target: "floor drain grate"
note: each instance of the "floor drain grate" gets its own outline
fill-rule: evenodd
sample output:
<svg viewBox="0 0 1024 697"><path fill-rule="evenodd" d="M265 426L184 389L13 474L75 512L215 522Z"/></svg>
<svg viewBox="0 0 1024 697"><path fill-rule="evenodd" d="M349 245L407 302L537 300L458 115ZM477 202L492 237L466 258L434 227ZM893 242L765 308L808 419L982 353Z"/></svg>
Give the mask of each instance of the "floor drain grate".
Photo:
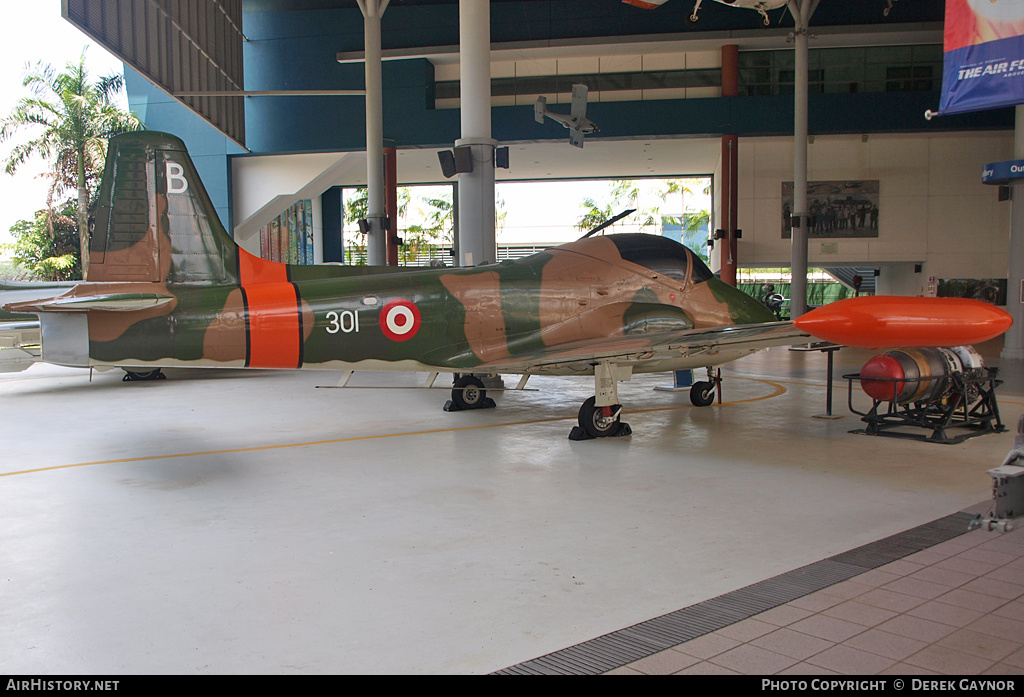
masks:
<svg viewBox="0 0 1024 697"><path fill-rule="evenodd" d="M628 664L835 584L965 533L972 516L966 513L957 513L929 523L706 601L495 672L496 675L599 674Z"/></svg>

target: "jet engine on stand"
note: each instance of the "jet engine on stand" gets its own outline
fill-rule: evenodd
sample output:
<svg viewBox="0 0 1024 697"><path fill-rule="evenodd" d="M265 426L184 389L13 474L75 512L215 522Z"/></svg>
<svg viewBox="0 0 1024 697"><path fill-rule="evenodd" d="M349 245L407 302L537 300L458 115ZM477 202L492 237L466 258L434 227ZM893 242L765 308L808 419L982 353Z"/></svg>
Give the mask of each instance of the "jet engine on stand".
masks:
<svg viewBox="0 0 1024 697"><path fill-rule="evenodd" d="M997 369L985 367L981 355L971 346L896 349L869 359L858 374L844 376L849 382L849 405L851 411L861 416L867 427L854 433L909 438L944 443L958 443L973 436L1004 431L1005 427L1000 421L995 394ZM863 390L872 400L872 408L867 412L857 411L852 404L852 380L858 380ZM902 427L930 430L930 436L897 429ZM946 431L951 428L967 429L957 435L949 435Z"/></svg>

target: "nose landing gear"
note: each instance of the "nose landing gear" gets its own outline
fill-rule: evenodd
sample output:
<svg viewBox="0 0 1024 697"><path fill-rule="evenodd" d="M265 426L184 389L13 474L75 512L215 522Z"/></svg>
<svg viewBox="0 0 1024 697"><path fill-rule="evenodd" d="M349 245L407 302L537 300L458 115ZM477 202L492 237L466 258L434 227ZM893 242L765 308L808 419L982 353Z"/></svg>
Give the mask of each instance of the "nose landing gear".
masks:
<svg viewBox="0 0 1024 697"><path fill-rule="evenodd" d="M594 365L596 395L587 399L580 408L578 416L578 426L573 426L568 439L576 441L596 438L629 436L632 432L631 428L620 420L622 408L617 399L617 381L621 379L628 380L632 371L627 366L621 369L610 361L603 361Z"/></svg>
<svg viewBox="0 0 1024 697"><path fill-rule="evenodd" d="M584 402L579 411L578 418L578 426L573 428L569 436L569 440L583 440L604 437L616 437L630 435L632 431L628 424L621 422L620 418L622 407L619 403L601 407L596 406L596 397L590 397Z"/></svg>
<svg viewBox="0 0 1024 697"><path fill-rule="evenodd" d="M692 404L697 407L706 407L712 404L715 397L715 391L718 389L721 382L721 378L713 373L712 369L710 366L707 370L708 374L708 380L695 382L692 386L690 392L690 399Z"/></svg>

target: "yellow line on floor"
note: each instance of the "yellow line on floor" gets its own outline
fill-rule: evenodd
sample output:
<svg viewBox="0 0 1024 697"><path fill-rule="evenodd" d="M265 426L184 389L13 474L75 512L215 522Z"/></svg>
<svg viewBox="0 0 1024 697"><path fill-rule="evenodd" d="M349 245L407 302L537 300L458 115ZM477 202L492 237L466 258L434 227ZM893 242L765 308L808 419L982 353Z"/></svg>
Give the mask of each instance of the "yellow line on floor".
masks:
<svg viewBox="0 0 1024 697"><path fill-rule="evenodd" d="M425 435L552 422L574 419L575 415L522 421L452 427L428 430L369 435L295 443L257 446L187 453L179 453L104 460L51 466L12 472L0 473L0 477L4 477L80 467L180 458L217 455L334 444L358 441L406 436ZM755 378L736 378L762 383L773 387L773 391L767 395L723 402L721 406L725 406L771 399L787 392L784 386L774 381ZM631 410L630 414L692 408L692 405L674 405L676 406L659 407Z"/></svg>

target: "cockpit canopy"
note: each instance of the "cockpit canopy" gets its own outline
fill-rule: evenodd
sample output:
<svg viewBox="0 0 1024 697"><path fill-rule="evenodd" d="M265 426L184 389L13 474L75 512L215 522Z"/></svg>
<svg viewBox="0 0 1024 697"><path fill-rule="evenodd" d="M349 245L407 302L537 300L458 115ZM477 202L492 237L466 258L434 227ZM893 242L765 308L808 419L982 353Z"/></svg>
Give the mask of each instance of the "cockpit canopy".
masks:
<svg viewBox="0 0 1024 697"><path fill-rule="evenodd" d="M694 285L713 278L713 274L700 258L684 246L666 237L648 234L617 234L608 236L616 245L622 258L628 261L645 267L655 273L667 276L681 283L686 283L688 273Z"/></svg>

